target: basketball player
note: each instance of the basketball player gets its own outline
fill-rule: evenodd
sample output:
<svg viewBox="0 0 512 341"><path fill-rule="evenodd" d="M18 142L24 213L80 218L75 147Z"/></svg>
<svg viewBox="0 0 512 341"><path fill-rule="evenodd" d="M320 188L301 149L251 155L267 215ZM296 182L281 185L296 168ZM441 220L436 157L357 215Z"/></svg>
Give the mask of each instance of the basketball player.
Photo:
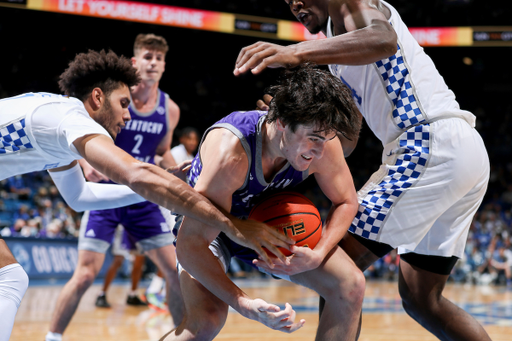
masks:
<svg viewBox="0 0 512 341"><path fill-rule="evenodd" d="M475 116L461 109L431 60L415 40L395 9L385 1L373 0L292 0L285 2L299 21L313 34L323 32L328 38L285 46L260 42L242 49L236 62L235 75L251 70L255 75L268 67L290 67L306 60L319 64L328 64L331 72L350 87L354 100L369 126L383 144L382 166L358 193L360 207L349 231L340 244L363 271L394 248L398 248L400 259L399 290L406 312L438 338L444 340L489 340L487 333L473 317L441 295L454 263L462 256L471 221L484 196L489 176L489 160L482 140L475 128ZM343 142L347 156L356 145Z"/></svg>
<svg viewBox="0 0 512 341"><path fill-rule="evenodd" d="M320 241L313 250L294 246L291 251L295 253L282 263L276 262L274 274L310 288L326 298L324 313L321 318L317 336L318 340L355 340L364 291L364 276L342 249L336 245L348 229L357 209L357 199L351 175L344 159L340 157L342 147L336 133L340 132L350 138L355 138L359 131L358 115L349 90L342 82L325 71L307 65L285 75L280 84L273 87L275 95L268 113L263 111L235 112L222 119L206 131L187 178L196 190L237 217L247 217L252 207L261 195L292 188L312 174L332 204ZM178 233L177 244L178 260L183 269L179 274L187 314L181 325L162 339L169 340L213 340L226 321L229 305L247 318L255 320L273 329L290 333L304 326L305 320L297 321L294 309L287 303L284 310L261 299L251 299L226 276L231 257L235 256L249 264L264 265L256 260L256 254L232 241L216 228L211 228L190 217L185 217Z"/></svg>
<svg viewBox="0 0 512 341"><path fill-rule="evenodd" d="M29 93L0 100L0 179L51 168L50 174L60 192L70 207L77 211L93 209L118 207L148 199L174 211L190 214L209 224L218 226L255 249L264 256L262 245L287 244L266 225L250 221L244 222L227 218L206 199L173 175L156 166L140 162L114 145L113 140L130 118L128 108L130 101L129 87L139 83L138 75L128 59L117 56L113 51L90 52L78 54L67 70L60 77L59 87L70 97L46 93ZM0 243L0 305L2 319L1 340L8 339L12 328L12 323L21 299L27 287L27 278L2 239ZM98 170L118 183L128 185L98 184L86 182L76 160L83 157ZM285 258L280 252L273 250L278 257Z"/></svg>
<svg viewBox="0 0 512 341"><path fill-rule="evenodd" d="M67 313L74 303L67 297L83 294L85 288L91 285L91 278L95 278L101 269L105 258L105 253L112 242L117 226L121 223L125 230L145 255L149 257L162 273L165 278L168 306L175 323L179 324L183 314L183 307L176 268L175 251L173 244L174 237L171 231L170 213L154 203L148 201L108 210L86 211L82 220L79 242L79 260L73 277L62 292L60 302L67 307L60 310ZM160 156L159 165L165 169L176 165L170 150L170 146L175 128L179 120L179 107L168 95L159 89L159 83L165 69L165 57L169 47L164 38L153 34L139 34L134 41L132 64L141 77L141 82L130 90L132 101L128 107L131 119L117 136L115 144L138 160L154 164L156 155ZM59 330L65 328L66 317L54 315L53 323ZM84 159L79 162L87 176L96 173ZM137 302L138 298L127 297L127 302ZM105 178L101 173L97 176Z"/></svg>

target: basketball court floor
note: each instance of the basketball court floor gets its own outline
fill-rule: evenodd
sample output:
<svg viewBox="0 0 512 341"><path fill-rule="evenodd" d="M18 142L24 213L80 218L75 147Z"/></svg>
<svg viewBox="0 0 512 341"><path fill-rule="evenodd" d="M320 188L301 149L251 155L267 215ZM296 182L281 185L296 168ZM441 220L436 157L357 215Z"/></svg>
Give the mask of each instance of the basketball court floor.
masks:
<svg viewBox="0 0 512 341"><path fill-rule="evenodd" d="M125 302L129 287L128 283L116 283L110 287L107 297L113 308L108 309L95 307L94 303L101 284L96 284L89 289L82 299L77 312L64 335L64 341L108 341L112 340L135 341L155 341L171 329L172 321L168 313L158 312L149 308L127 306ZM306 325L295 333L287 334L271 330L260 324L242 317L236 311L231 311L226 324L215 340L236 341L259 341L263 340L296 341L314 340L318 318L317 295L310 290L281 280L263 279L244 279L235 281L247 293L252 297L258 297L282 306L288 301L297 312L297 318L306 318ZM368 281L363 309L363 326L360 341L428 341L437 339L423 329L403 311L397 289L397 282ZM444 295L477 318L483 325L494 341L512 341L512 290L504 287L455 284L448 284ZM62 285L38 285L29 287L18 312L10 341L42 341L48 330L50 318Z"/></svg>

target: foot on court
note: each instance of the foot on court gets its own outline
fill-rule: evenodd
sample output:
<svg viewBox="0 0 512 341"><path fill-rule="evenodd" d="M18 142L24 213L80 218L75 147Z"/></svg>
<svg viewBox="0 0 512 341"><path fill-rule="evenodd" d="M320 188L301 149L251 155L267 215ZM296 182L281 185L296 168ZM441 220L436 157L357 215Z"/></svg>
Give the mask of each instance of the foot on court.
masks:
<svg viewBox="0 0 512 341"><path fill-rule="evenodd" d="M148 304L144 302L137 296L135 295L130 295L127 297L127 301L126 301L128 305L139 306L145 306Z"/></svg>
<svg viewBox="0 0 512 341"><path fill-rule="evenodd" d="M154 310L166 312L168 311L168 308L166 302L166 297L163 295L156 293L147 293L146 295L146 299L150 308L154 309Z"/></svg>
<svg viewBox="0 0 512 341"><path fill-rule="evenodd" d="M109 303L107 302L106 295L104 294L102 294L97 297L95 304L98 307L109 308L111 307Z"/></svg>

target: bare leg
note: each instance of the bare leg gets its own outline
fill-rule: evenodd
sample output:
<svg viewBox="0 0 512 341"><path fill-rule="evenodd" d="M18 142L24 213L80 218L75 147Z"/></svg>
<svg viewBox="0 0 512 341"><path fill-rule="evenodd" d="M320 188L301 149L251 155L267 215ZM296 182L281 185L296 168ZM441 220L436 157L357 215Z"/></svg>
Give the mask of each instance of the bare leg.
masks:
<svg viewBox="0 0 512 341"><path fill-rule="evenodd" d="M441 340L446 341L450 340L479 341L491 340L487 333L479 323L469 314L441 295L449 276L436 274L416 267L402 260L400 261L399 284L399 291L403 301L404 308L408 314L425 328Z"/></svg>
<svg viewBox="0 0 512 341"><path fill-rule="evenodd" d="M124 257L119 255L115 255L113 260L107 272L105 277L102 291L106 293L111 283L115 277L124 260Z"/></svg>
<svg viewBox="0 0 512 341"><path fill-rule="evenodd" d="M93 282L99 272L104 261L105 255L101 253L83 250L79 250L77 269L76 268L72 277L63 288L58 298L52 317L50 324L50 332L62 334L68 325L77 308L81 298L85 292Z"/></svg>
<svg viewBox="0 0 512 341"><path fill-rule="evenodd" d="M316 337L316 340L328 341L357 340L363 299L365 288L365 279L363 273L358 269L354 263L341 248L336 246L326 258L320 267L311 271L292 276L293 281L314 290L324 298L325 302L320 319Z"/></svg>
<svg viewBox="0 0 512 341"><path fill-rule="evenodd" d="M146 259L145 255L136 255L133 263L132 274L131 273L132 288L131 286L132 291L136 291L143 272L143 267Z"/></svg>
<svg viewBox="0 0 512 341"><path fill-rule="evenodd" d="M167 303L175 325L179 325L184 317L184 305L180 287L180 282L176 267L176 255L175 248L172 244L160 248L147 251L146 253L151 260L155 263L164 276L166 283Z"/></svg>
<svg viewBox="0 0 512 341"><path fill-rule="evenodd" d="M210 292L201 284L189 275L186 271L182 271L180 278L181 286L183 290L184 304L186 313L181 323L178 327L162 337L160 341L168 341L173 340L177 341L192 340L199 340L204 341L213 340L223 327L227 318L228 310L228 305Z"/></svg>

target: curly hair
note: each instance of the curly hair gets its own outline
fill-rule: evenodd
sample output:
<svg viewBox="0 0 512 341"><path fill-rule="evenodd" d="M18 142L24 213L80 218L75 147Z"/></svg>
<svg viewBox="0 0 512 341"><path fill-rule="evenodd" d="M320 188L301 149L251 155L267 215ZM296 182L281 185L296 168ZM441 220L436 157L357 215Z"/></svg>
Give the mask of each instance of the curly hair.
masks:
<svg viewBox="0 0 512 341"><path fill-rule="evenodd" d="M134 44L134 56L136 56L144 47L153 50L159 51L165 54L169 51L169 47L165 38L151 33L147 34L141 34L143 33L137 35Z"/></svg>
<svg viewBox="0 0 512 341"><path fill-rule="evenodd" d="M266 91L274 97L270 102L267 122L273 122L279 119L294 132L298 125L312 126L321 131L337 131L350 140L357 139L360 129L359 112L353 100L351 90L338 78L310 63L306 63L294 68L283 71L277 85L272 86Z"/></svg>
<svg viewBox="0 0 512 341"><path fill-rule="evenodd" d="M123 56L119 56L110 50L106 53L104 49L99 52L90 50L86 53L77 54L74 60L69 63L69 67L59 76L59 87L65 94L79 99L84 101L96 86L101 89L107 97L115 90L123 84L129 87L136 85L140 82L140 78L136 70L129 59Z"/></svg>

